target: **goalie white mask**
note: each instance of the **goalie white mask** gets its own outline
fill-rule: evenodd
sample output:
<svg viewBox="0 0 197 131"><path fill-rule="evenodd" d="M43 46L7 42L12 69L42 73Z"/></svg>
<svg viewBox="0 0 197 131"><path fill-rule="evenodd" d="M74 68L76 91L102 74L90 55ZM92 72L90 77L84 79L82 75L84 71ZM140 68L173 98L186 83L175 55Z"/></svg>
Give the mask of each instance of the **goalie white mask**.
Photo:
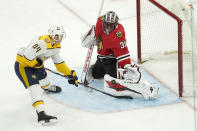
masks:
<svg viewBox="0 0 197 131"><path fill-rule="evenodd" d="M113 31L116 27L119 19L117 15L114 11L108 11L104 16L103 24L103 28L105 33L108 34Z"/></svg>
<svg viewBox="0 0 197 131"><path fill-rule="evenodd" d="M64 28L61 26L53 26L49 28L48 33L51 38L56 42L58 42L58 43L62 41L62 39L66 36Z"/></svg>

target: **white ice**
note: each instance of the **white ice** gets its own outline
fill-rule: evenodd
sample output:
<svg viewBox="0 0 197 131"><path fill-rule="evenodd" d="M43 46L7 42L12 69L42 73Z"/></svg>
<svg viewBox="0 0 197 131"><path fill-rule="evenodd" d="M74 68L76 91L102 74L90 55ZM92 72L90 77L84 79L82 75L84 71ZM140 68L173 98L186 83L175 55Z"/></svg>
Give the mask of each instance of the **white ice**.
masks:
<svg viewBox="0 0 197 131"><path fill-rule="evenodd" d="M0 69L1 83L0 100L1 104L0 109L0 130L3 131L34 131L32 130L47 131L100 131L153 131L194 131L196 122L195 119L193 98L184 98L182 103L146 108L110 113L95 113L78 110L63 104L55 101L51 98L45 95L47 109L50 113L55 115L59 118L59 122L55 125L44 127L37 125L37 117L31 105L31 101L28 93L16 76L14 70L14 64L17 51L21 46L25 46L33 37L47 33L48 28L52 25L61 25L65 27L67 35L62 44L61 56L65 59L68 66L73 67L81 66L84 62L86 56L87 50L81 47L80 42L80 36L89 29L90 25L95 24L96 20L98 16L101 3L101 0L19 0L1 0L0 3L0 52L1 60ZM136 25L135 0L105 0L102 14L109 10L115 10L120 18L120 22L124 25L127 36L129 49L133 59L136 59ZM45 64L46 67L53 69L55 68L50 59ZM164 71L159 71L166 74L166 79L171 79L164 69ZM154 68L156 71L157 67L148 66L150 71ZM176 94L176 90L172 89Z"/></svg>

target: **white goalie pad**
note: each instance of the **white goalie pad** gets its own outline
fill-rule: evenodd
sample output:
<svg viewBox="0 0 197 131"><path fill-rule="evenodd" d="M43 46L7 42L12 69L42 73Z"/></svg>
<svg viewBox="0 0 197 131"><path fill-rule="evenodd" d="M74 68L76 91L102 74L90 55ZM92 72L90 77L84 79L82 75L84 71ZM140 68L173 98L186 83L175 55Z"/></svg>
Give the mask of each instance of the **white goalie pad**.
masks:
<svg viewBox="0 0 197 131"><path fill-rule="evenodd" d="M96 45L95 30L95 26L93 25L91 29L83 35L81 37L81 43L82 47L89 48L90 48L91 45Z"/></svg>
<svg viewBox="0 0 197 131"><path fill-rule="evenodd" d="M139 83L131 83L127 81L119 79L114 78L107 74L104 77L104 90L108 93L117 96L129 96L135 98L143 97L144 99L149 100L156 99L157 97L159 88L156 87L152 84L148 82L144 81L141 80Z"/></svg>
<svg viewBox="0 0 197 131"><path fill-rule="evenodd" d="M124 69L119 68L118 71L120 75L120 78L124 78L122 79L132 81L132 83L138 83L139 82L141 78L141 74L139 70L139 66L135 65L132 65L128 64L124 66Z"/></svg>

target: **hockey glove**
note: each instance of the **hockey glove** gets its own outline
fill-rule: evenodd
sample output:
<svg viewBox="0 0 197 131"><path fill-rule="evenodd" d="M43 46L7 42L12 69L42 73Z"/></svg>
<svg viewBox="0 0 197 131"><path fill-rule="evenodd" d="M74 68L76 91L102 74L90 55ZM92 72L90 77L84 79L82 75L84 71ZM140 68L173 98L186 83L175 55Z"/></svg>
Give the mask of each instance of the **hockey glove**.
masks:
<svg viewBox="0 0 197 131"><path fill-rule="evenodd" d="M134 83L138 83L140 81L141 77L141 72L139 70L139 66L135 64L134 65L126 64L124 67L125 73L124 71L123 76L125 79L133 81Z"/></svg>
<svg viewBox="0 0 197 131"><path fill-rule="evenodd" d="M38 58L36 58L36 59L38 63L33 67L38 68L42 68L44 65L42 60Z"/></svg>
<svg viewBox="0 0 197 131"><path fill-rule="evenodd" d="M68 75L68 83L71 84L76 85L74 86L78 87L78 78L75 71L73 70L72 70L70 75Z"/></svg>

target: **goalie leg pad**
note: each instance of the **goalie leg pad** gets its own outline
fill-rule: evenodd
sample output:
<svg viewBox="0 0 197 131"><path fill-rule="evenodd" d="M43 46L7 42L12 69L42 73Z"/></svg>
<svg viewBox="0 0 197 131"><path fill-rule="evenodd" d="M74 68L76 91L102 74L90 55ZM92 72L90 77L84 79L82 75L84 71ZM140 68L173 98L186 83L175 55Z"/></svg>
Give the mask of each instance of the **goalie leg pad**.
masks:
<svg viewBox="0 0 197 131"><path fill-rule="evenodd" d="M142 96L140 92L132 91L134 92L127 90L126 90L125 86L126 88L126 86L122 84L122 82L123 80L118 79L114 78L109 75L106 74L104 77L104 90L110 94L117 96L129 96L134 98L138 98Z"/></svg>
<svg viewBox="0 0 197 131"><path fill-rule="evenodd" d="M152 99L156 99L157 97L158 92L158 88L155 87L151 84L147 82L143 81L138 83L134 83L127 81L119 79L114 78L108 75L105 75L104 80L104 90L109 93L116 96L130 96L134 98L138 98L143 96L145 100L146 99L150 100Z"/></svg>

